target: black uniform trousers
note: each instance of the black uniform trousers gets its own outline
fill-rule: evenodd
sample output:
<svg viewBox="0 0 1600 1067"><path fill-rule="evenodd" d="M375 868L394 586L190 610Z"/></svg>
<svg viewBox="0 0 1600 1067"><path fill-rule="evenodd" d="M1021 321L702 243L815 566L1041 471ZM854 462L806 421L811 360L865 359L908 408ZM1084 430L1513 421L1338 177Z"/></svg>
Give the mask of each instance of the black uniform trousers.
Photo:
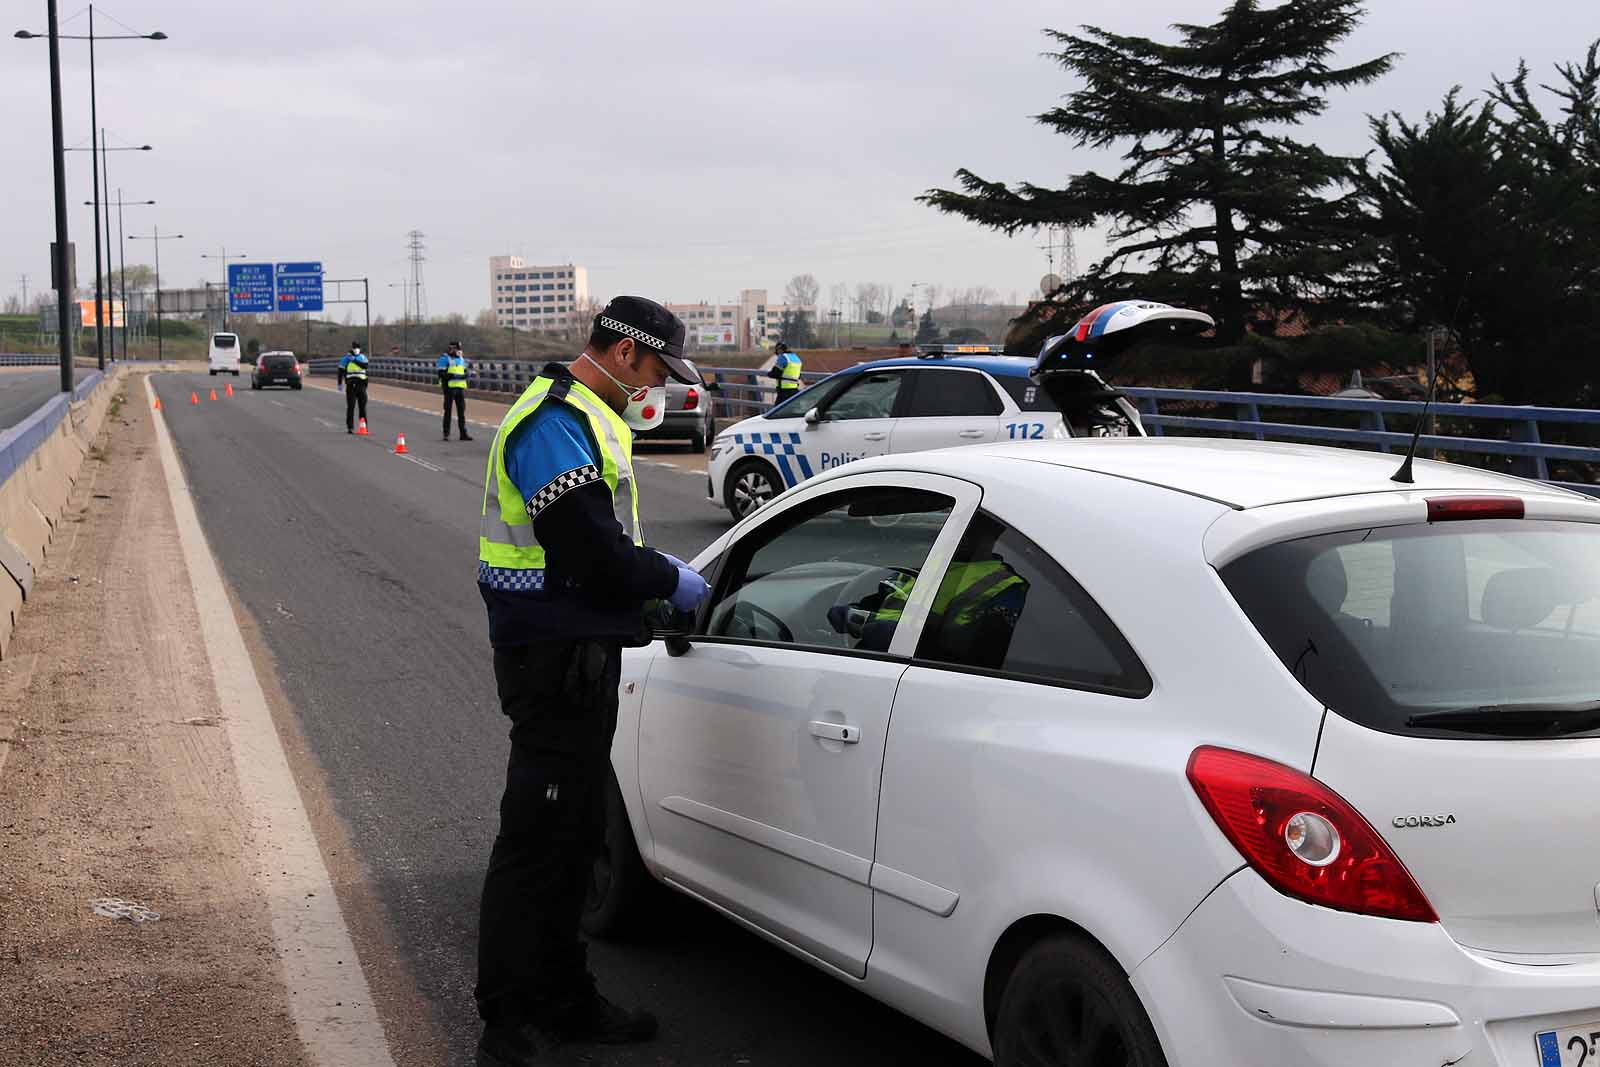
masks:
<svg viewBox="0 0 1600 1067"><path fill-rule="evenodd" d="M367 381L363 379L353 379L347 378L344 383L346 398L346 417L347 429L354 429L357 408L359 405L359 417L364 421L367 416Z"/></svg>
<svg viewBox="0 0 1600 1067"><path fill-rule="evenodd" d="M606 801L611 772L610 753L617 718L621 647L617 640L579 640L494 649L494 669L502 710L511 719L511 746L498 830L489 862L481 901L476 1001L484 1021L538 1020L544 1013L585 992L591 983L579 923L594 859L604 851Z"/></svg>
<svg viewBox="0 0 1600 1067"><path fill-rule="evenodd" d="M442 390L443 394L443 433L444 437L449 437L452 408L453 406L456 415L459 429L459 436L463 438L469 437L465 416L465 389L445 386Z"/></svg>

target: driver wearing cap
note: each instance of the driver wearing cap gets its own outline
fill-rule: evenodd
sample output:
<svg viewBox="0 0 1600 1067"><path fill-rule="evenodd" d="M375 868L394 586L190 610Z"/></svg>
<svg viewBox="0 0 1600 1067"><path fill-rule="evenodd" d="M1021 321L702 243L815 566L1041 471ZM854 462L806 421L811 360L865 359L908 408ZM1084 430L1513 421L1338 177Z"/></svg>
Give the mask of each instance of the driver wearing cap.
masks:
<svg viewBox="0 0 1600 1067"><path fill-rule="evenodd" d="M585 351L569 366L547 364L504 417L490 451L480 524L478 584L487 609L496 682L512 740L500 821L484 884L480 918L477 1005L486 1024L478 1062L518 1066L534 1062L552 1045L576 1041L627 1043L653 1038L657 1021L647 1012L621 1008L599 995L578 926L593 859L602 852L611 745L617 717L621 648L642 636L644 602L665 598L680 612L694 611L708 591L704 579L679 559L644 546L632 462L632 431L656 426L664 419L667 378L698 385L700 379L682 356L686 328L665 306L641 297L622 295L597 315Z"/></svg>

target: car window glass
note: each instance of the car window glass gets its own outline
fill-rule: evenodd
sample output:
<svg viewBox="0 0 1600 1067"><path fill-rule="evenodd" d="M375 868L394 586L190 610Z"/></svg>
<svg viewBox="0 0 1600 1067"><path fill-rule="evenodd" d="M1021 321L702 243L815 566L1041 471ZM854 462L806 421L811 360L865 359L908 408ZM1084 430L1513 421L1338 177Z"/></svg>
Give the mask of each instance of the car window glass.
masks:
<svg viewBox="0 0 1600 1067"><path fill-rule="evenodd" d="M1022 411L1055 411L1057 408L1045 389L1029 378L1015 375L1004 375L997 379Z"/></svg>
<svg viewBox="0 0 1600 1067"><path fill-rule="evenodd" d="M983 375L974 371L929 369L918 371L908 414L915 417L990 416L998 415L1002 409L1000 400Z"/></svg>
<svg viewBox="0 0 1600 1067"><path fill-rule="evenodd" d="M1148 675L1129 645L1095 601L1039 546L987 514L980 513L966 532L936 596L917 651L917 659L1134 696L1146 695L1152 686Z"/></svg>
<svg viewBox="0 0 1600 1067"><path fill-rule="evenodd" d="M830 420L852 420L886 418L891 417L904 375L897 372L876 372L861 375L824 409L824 417Z"/></svg>
<svg viewBox="0 0 1600 1067"><path fill-rule="evenodd" d="M812 386L805 388L796 396L782 402L766 413L766 418L802 418L811 408L825 405L829 399L855 379L856 375L846 374L826 379Z"/></svg>
<svg viewBox="0 0 1600 1067"><path fill-rule="evenodd" d="M953 507L953 498L928 491L891 487L873 487L832 494L768 526L736 545L730 558L726 583L709 613L708 635L839 650L886 652L918 576Z"/></svg>
<svg viewBox="0 0 1600 1067"><path fill-rule="evenodd" d="M1600 533L1593 525L1522 519L1382 528L1318 535L1263 547L1222 568L1222 579L1287 668L1310 693L1338 713L1372 728L1402 733L1428 729L1411 718L1428 711L1535 704L1588 703L1600 697Z"/></svg>
<svg viewBox="0 0 1600 1067"><path fill-rule="evenodd" d="M221 349L230 349L236 346L237 340L236 336L228 335L216 335L213 340L214 347Z"/></svg>

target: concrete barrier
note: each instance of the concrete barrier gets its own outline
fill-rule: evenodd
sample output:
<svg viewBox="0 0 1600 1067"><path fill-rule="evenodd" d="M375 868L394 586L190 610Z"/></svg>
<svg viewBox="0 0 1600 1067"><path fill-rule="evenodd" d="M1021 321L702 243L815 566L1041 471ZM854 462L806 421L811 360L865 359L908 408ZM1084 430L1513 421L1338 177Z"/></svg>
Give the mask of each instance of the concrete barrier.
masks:
<svg viewBox="0 0 1600 1067"><path fill-rule="evenodd" d="M35 573L43 566L84 463L121 378L121 367L102 375L94 371L78 384L71 395L58 394L17 425L0 432L0 659L5 658L22 607L32 592Z"/></svg>

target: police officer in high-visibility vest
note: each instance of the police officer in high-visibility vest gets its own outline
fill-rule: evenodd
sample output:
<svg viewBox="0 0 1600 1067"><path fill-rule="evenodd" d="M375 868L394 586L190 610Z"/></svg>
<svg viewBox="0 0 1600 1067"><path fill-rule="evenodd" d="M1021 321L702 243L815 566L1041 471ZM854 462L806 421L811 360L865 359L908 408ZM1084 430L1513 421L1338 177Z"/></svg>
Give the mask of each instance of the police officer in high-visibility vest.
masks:
<svg viewBox="0 0 1600 1067"><path fill-rule="evenodd" d="M694 385L699 379L682 356L686 327L662 305L637 296L614 298L596 318L586 349L571 365L547 364L504 417L490 449L480 528L478 582L487 610L499 699L511 723L511 748L499 827L486 875L481 906L476 1001L485 1026L477 1063L519 1066L536 1062L550 1045L573 1041L624 1043L650 1039L657 1023L648 1012L623 1009L600 995L588 970L578 927L594 858L602 852L612 739L616 723L621 646L641 638L646 600L667 600L680 612L694 611L708 590L703 579L679 559L645 547L631 458L633 432L662 422L667 378Z"/></svg>
<svg viewBox="0 0 1600 1067"><path fill-rule="evenodd" d="M776 380L776 403L780 403L797 394L801 386L802 362L797 354L793 353L786 344L780 342L775 349L775 359L767 374Z"/></svg>
<svg viewBox="0 0 1600 1067"><path fill-rule="evenodd" d="M446 352L440 355L437 366L438 377L443 395L443 441L449 441L452 406L457 418L460 441L470 441L474 439L468 434L465 416L465 400L468 381L467 364L459 341L451 341Z"/></svg>
<svg viewBox="0 0 1600 1067"><path fill-rule="evenodd" d="M367 412L368 358L362 351L360 340L353 340L349 351L340 361L337 374L337 385L346 393L346 411L347 433L355 433L356 413L359 406L359 419L365 423Z"/></svg>

